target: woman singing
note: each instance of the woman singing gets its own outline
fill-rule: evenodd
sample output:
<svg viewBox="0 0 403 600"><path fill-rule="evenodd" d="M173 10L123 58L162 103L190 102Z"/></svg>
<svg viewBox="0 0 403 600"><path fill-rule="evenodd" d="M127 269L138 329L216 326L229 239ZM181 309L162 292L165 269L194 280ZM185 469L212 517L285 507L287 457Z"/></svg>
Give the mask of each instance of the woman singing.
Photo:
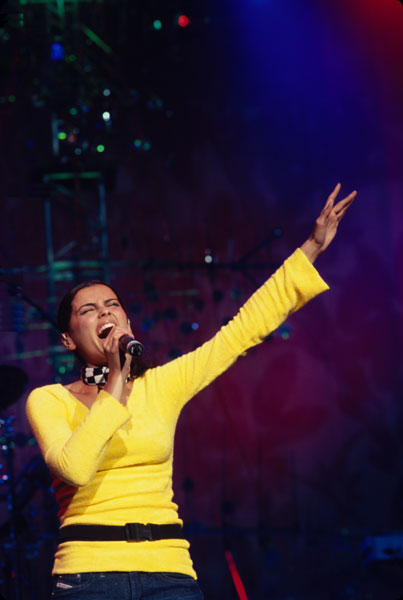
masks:
<svg viewBox="0 0 403 600"><path fill-rule="evenodd" d="M185 403L227 369L241 354L262 341L290 315L328 287L311 264L334 238L340 221L355 197L356 191L335 204L340 188L339 183L328 199L310 236L242 307L236 316L211 339L195 350L160 367L146 369L127 353L122 360L118 342L123 335L134 336L120 298L109 285L98 282L87 282L77 285L64 297L59 308L58 320L63 346L76 354L82 364L82 378L66 386L55 384L35 389L27 400L27 417L53 478L53 484L60 509L60 536L53 569L53 598L71 600L194 600L202 598L190 557L188 542L182 537L182 524L172 497L172 468L174 433L179 415Z"/></svg>

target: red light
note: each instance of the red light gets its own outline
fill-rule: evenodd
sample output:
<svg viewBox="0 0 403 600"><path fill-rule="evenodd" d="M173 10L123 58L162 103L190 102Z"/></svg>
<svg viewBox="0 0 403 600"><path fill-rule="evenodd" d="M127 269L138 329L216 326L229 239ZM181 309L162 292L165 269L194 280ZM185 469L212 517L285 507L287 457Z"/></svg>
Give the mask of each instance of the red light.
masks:
<svg viewBox="0 0 403 600"><path fill-rule="evenodd" d="M248 600L248 598L240 576L235 563L232 553L229 550L225 551L225 556L238 596L239 600Z"/></svg>
<svg viewBox="0 0 403 600"><path fill-rule="evenodd" d="M178 25L183 28L188 26L190 21L189 17L183 14L178 17Z"/></svg>

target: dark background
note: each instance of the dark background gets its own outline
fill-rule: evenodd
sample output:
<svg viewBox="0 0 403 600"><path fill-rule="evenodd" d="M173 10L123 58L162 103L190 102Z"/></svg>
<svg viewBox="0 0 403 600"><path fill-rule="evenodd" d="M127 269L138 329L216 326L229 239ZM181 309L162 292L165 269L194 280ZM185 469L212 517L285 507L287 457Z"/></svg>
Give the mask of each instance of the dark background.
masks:
<svg viewBox="0 0 403 600"><path fill-rule="evenodd" d="M191 2L145 1L7 2L8 21L1 30L0 151L1 216L0 221L1 365L20 367L30 378L25 393L7 409L10 387L3 368L2 416L15 416L13 469L17 480L18 560L21 598L46 598L56 527L53 501L24 417L24 402L29 389L55 381L67 382L75 377L73 362L57 343L50 323L56 303L74 281L90 277L107 277L125 298L134 331L145 344L147 357L160 364L208 339L287 255L306 239L327 195L339 180L345 193L360 191L333 244L316 265L332 289L287 322L271 339L252 351L185 408L176 435L174 488L181 515L188 527L195 567L207 599L237 599L224 553L230 549L250 600L396 599L403 593L402 550L403 546L402 407L403 220L402 215L403 75L403 6L396 0L247 0ZM11 599L12 546L8 533L7 480L1 487L2 592ZM377 560L379 552L363 557L363 541L387 534L390 560ZM99 201L106 197L107 225L99 225ZM50 58L54 43L62 46L60 61ZM188 27L177 26L180 13L190 17ZM0 477L7 476L6 459L3 455Z"/></svg>

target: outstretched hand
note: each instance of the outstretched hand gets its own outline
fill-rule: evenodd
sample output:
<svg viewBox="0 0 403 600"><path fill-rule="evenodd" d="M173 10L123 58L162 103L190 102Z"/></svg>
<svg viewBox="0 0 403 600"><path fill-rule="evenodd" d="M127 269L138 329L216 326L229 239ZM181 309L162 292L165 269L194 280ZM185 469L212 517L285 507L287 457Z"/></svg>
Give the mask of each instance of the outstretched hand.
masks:
<svg viewBox="0 0 403 600"><path fill-rule="evenodd" d="M333 240L337 232L338 225L356 196L358 192L354 191L346 197L335 204L335 202L342 185L338 183L333 191L329 196L325 205L315 223L314 228L309 239L300 247L312 263L318 255L324 251L330 244Z"/></svg>

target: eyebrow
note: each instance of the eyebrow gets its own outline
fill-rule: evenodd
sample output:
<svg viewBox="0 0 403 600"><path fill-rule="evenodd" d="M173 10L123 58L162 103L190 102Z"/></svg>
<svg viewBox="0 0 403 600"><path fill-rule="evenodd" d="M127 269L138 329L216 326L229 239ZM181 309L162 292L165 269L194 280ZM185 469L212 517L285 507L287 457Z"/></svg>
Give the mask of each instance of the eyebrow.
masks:
<svg viewBox="0 0 403 600"><path fill-rule="evenodd" d="M77 311L79 311L83 308L88 306L95 307L96 307L96 303L90 302L92 303L88 303L84 304L77 309ZM104 304L115 301L115 302L119 302L118 298L111 298L104 301Z"/></svg>

